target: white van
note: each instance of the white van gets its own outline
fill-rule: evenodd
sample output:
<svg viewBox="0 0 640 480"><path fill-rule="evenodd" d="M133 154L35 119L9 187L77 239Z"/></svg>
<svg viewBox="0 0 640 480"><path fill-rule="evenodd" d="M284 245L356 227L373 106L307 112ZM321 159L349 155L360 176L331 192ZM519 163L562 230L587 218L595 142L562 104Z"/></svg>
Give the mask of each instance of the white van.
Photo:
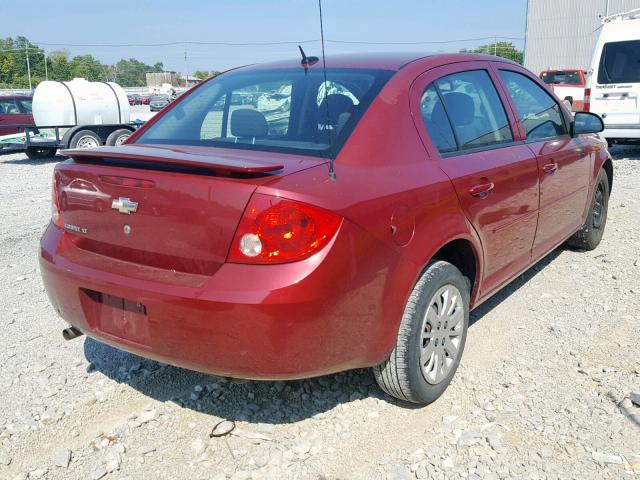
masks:
<svg viewBox="0 0 640 480"><path fill-rule="evenodd" d="M591 87L585 90L585 110L593 112L601 116L605 124L605 129L602 135L611 143L640 140L640 8L631 11L604 18L592 61L590 73L587 85Z"/></svg>

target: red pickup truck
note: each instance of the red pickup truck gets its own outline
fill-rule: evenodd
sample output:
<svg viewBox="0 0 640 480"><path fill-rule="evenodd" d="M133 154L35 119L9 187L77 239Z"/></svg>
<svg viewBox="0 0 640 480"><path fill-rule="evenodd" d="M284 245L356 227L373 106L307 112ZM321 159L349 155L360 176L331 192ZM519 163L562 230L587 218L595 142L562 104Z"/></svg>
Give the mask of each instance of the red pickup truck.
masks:
<svg viewBox="0 0 640 480"><path fill-rule="evenodd" d="M536 75L507 60L468 54L432 55L359 55L328 57L326 72L321 62L289 61L238 68L199 84L176 100L129 137L122 146L66 151L70 159L57 165L52 180L52 219L41 240L40 270L54 309L72 326L63 331L67 340L85 333L105 343L161 361L219 375L256 379L288 379L322 375L352 368L371 367L380 387L398 399L425 404L434 401L451 382L464 350L470 312L560 244L591 250L598 246L604 231L614 168L605 143L595 134L604 128L599 116L581 111L573 116ZM276 91L290 87L290 101L278 110L260 108L261 102L237 104L232 98Z"/></svg>
<svg viewBox="0 0 640 480"><path fill-rule="evenodd" d="M584 99L586 84L586 75L584 70L576 69L566 69L564 70L547 70L540 73L540 77L561 100L568 100L571 104L573 112L584 111Z"/></svg>

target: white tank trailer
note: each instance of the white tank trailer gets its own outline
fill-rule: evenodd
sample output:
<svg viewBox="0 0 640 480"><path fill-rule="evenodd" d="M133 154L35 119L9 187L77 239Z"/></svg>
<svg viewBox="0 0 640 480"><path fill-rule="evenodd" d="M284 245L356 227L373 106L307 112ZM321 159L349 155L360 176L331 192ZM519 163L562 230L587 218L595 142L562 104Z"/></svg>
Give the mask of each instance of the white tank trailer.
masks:
<svg viewBox="0 0 640 480"><path fill-rule="evenodd" d="M96 125L129 123L130 117L130 108L127 97L123 89L117 84L113 82L90 82L82 78L76 78L69 82L47 81L40 82L34 93L32 111L36 126L67 125Z"/></svg>
<svg viewBox="0 0 640 480"><path fill-rule="evenodd" d="M118 84L111 82L90 82L83 78L75 78L69 82L55 81L44 81L37 85L33 97L32 112L36 128L26 128L24 147L29 158L36 159L54 156L58 148L93 148L104 145L113 146L120 145L138 126L130 123L130 106L125 92Z"/></svg>

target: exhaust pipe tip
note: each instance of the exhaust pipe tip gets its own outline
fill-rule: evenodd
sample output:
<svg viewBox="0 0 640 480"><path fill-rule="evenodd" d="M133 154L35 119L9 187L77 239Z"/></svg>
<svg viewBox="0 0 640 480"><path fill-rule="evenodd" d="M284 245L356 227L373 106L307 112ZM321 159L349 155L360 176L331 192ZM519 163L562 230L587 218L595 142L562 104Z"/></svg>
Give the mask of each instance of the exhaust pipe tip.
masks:
<svg viewBox="0 0 640 480"><path fill-rule="evenodd" d="M62 334L64 339L68 341L76 338L83 335L83 333L78 329L76 327L70 326L70 327L63 329Z"/></svg>

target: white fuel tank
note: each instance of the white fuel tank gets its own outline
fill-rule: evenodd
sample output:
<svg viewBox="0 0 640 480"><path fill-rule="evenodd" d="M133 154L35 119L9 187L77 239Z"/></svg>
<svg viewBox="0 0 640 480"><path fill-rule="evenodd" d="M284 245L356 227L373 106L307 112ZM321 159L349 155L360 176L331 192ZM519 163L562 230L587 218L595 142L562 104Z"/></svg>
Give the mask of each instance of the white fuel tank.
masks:
<svg viewBox="0 0 640 480"><path fill-rule="evenodd" d="M90 82L82 78L75 78L70 82L52 81L43 81L36 88L33 96L32 111L36 126L90 125L130 123L130 108L127 97L124 91L118 84L111 82Z"/></svg>

